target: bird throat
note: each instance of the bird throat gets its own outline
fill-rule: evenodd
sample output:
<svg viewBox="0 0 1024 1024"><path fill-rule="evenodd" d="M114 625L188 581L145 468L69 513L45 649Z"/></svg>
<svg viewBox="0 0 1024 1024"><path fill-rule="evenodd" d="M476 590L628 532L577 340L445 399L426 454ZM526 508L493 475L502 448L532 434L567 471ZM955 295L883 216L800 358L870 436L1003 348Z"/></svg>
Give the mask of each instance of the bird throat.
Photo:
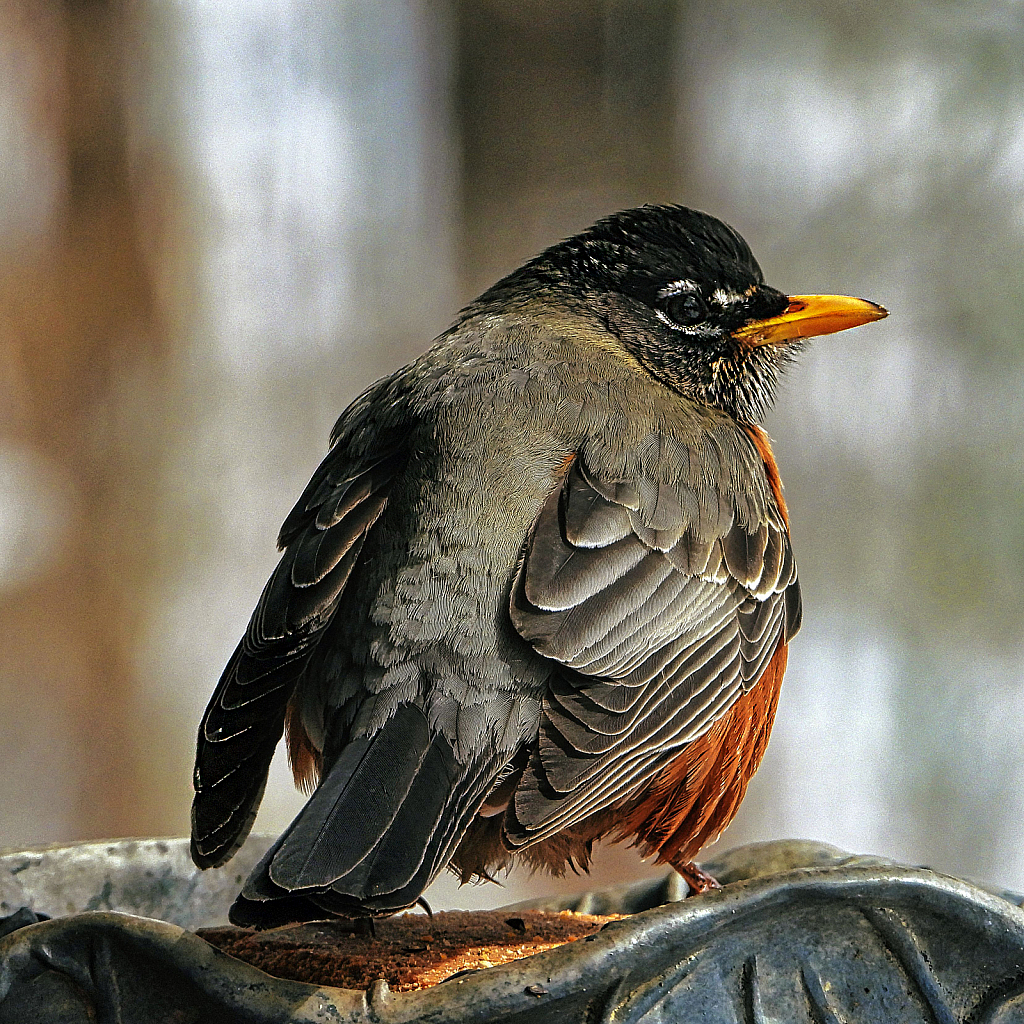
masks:
<svg viewBox="0 0 1024 1024"><path fill-rule="evenodd" d="M692 345L627 345L648 372L674 391L694 402L726 413L741 423L760 423L773 405L777 388L779 370L789 358L788 353L773 346L754 347L731 345L710 356L698 348L699 343Z"/></svg>

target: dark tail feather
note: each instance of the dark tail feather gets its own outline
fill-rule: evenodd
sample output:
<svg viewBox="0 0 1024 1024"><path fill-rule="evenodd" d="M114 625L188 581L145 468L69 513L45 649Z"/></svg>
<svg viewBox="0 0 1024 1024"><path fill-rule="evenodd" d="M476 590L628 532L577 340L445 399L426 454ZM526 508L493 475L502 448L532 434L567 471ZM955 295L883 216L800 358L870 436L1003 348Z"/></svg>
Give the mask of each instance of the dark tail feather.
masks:
<svg viewBox="0 0 1024 1024"><path fill-rule="evenodd" d="M452 789L442 794L444 806L431 832L427 835L404 838L419 865L404 885L397 885L397 879L407 871L413 857L403 862L403 871L390 876L383 871L375 868L357 901L339 891L337 886L326 891L309 894L308 899L317 906L331 913L351 916L355 914L388 914L414 905L424 890L448 862L482 802L491 788L496 770L494 762L489 758L465 766L456 764L458 776ZM397 845L402 839L397 820L386 841ZM438 737L434 741L448 749L447 743Z"/></svg>
<svg viewBox="0 0 1024 1024"><path fill-rule="evenodd" d="M492 787L495 770L493 764L472 766L481 774L468 770L454 792L449 795L445 809L446 813L432 834L415 873L403 887L393 889L383 884L383 879L378 879L375 888L381 890L365 896L365 905L375 913L386 914L412 906L431 882L449 861L481 804ZM318 895L315 899L319 905L329 908L330 904Z"/></svg>
<svg viewBox="0 0 1024 1024"><path fill-rule="evenodd" d="M381 731L368 740L356 740L347 747L296 820L253 872L230 913L234 923L266 926L280 921L318 918L331 915L360 916L391 913L414 904L422 892L444 866L492 784L493 764L460 765L448 741L439 735L431 736L422 710L404 704Z"/></svg>
<svg viewBox="0 0 1024 1024"><path fill-rule="evenodd" d="M357 739L347 746L288 830L280 849L269 865L270 880L289 891L340 885L385 835L402 807L427 752L430 737L425 716L418 707L404 704L381 730L369 739Z"/></svg>
<svg viewBox="0 0 1024 1024"><path fill-rule="evenodd" d="M391 826L376 847L345 882L358 885L362 896L367 897L394 892L406 886L417 874L451 796L458 770L450 744L440 736L435 736L409 792Z"/></svg>

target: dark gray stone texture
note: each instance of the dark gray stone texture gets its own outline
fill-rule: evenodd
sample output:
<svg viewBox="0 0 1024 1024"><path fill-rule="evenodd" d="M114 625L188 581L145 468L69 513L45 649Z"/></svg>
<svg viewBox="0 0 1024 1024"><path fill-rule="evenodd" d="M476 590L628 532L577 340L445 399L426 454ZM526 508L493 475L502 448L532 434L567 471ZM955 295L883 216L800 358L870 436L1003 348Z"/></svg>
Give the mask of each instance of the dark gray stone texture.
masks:
<svg viewBox="0 0 1024 1024"><path fill-rule="evenodd" d="M71 917L27 925L0 939L0 1024L17 1021L224 1022L509 1022L521 1024L573 1021L643 1024L702 1021L726 1024L896 1022L991 1024L1024 1020L1024 912L1011 894L999 895L958 879L808 843L776 843L743 848L705 865L727 885L722 891L659 906L684 888L674 878L606 889L569 900L533 902L534 907L632 913L588 938L505 966L482 970L419 992L393 993L380 981L367 993L280 981L219 952L180 926L120 913L86 911L98 894L114 909L134 908L206 924L220 920L232 894L227 876L209 887L179 859L181 840L91 844L64 851L33 851L1 858L0 898L9 907L16 894L40 894L37 912L70 908ZM69 867L69 892L61 892L61 865ZM93 872L84 862L89 849L100 862ZM150 879L155 893L144 896L144 880ZM191 907L171 905L185 896Z"/></svg>

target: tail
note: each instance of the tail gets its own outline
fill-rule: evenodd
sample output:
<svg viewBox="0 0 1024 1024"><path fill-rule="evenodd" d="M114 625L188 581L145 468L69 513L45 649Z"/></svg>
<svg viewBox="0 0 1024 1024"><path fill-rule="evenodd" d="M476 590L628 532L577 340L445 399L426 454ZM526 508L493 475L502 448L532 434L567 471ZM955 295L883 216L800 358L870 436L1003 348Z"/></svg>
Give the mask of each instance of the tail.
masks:
<svg viewBox="0 0 1024 1024"><path fill-rule="evenodd" d="M351 740L293 823L253 871L229 915L234 924L263 926L335 915L358 917L391 913L413 905L447 862L491 786L496 769L490 757L487 763L459 764L448 740L429 729L425 713L415 705L402 705L385 726L371 737Z"/></svg>

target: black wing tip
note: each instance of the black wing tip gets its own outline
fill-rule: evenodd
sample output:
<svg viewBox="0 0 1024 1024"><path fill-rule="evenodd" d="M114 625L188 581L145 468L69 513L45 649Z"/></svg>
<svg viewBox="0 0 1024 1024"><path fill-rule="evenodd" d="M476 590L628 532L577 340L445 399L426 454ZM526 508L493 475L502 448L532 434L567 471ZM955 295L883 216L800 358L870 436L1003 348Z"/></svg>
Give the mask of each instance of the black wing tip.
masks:
<svg viewBox="0 0 1024 1024"><path fill-rule="evenodd" d="M237 852L238 846L218 846L212 849L204 849L193 835L190 845L190 852L193 863L202 870L221 867Z"/></svg>
<svg viewBox="0 0 1024 1024"><path fill-rule="evenodd" d="M259 786L246 793L245 798L224 813L222 800L215 799L217 795L197 791L194 797L191 810L191 833L190 852L193 862L202 870L219 867L231 859L244 843L250 834L265 787L267 777L264 773Z"/></svg>
<svg viewBox="0 0 1024 1024"><path fill-rule="evenodd" d="M221 867L229 861L242 846L250 833L252 823L251 819L235 830L229 831L226 840L220 833L228 831L227 827L223 827L215 832L202 838L197 834L198 830L194 826L190 843L190 853L193 863L202 870Z"/></svg>
<svg viewBox="0 0 1024 1024"><path fill-rule="evenodd" d="M785 592L786 613L785 622L785 639L787 643L792 640L801 628L803 620L803 608L801 592L798 580L794 579Z"/></svg>

